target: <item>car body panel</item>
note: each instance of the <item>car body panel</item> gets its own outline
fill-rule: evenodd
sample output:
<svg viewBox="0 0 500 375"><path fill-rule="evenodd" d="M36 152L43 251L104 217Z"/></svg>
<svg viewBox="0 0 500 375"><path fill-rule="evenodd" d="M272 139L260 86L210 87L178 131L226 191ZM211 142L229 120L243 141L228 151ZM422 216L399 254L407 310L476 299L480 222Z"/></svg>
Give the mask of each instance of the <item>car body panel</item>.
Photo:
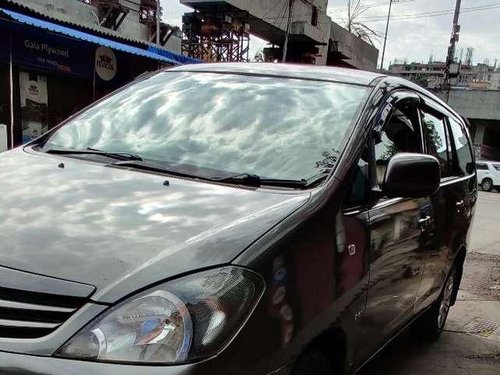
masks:
<svg viewBox="0 0 500 375"><path fill-rule="evenodd" d="M309 192L290 194L262 189L256 191L234 187L192 181L107 167L101 164L68 158L26 153L20 149L0 155L0 194L3 214L0 218L0 243L8 250L0 254L0 265L33 273L94 285L98 289L93 300L111 303L139 289L180 274L229 262L260 236L309 199ZM162 185L167 178L170 186ZM64 168L57 167L64 162Z"/></svg>
<svg viewBox="0 0 500 375"><path fill-rule="evenodd" d="M364 340L360 350L360 358L366 358L372 354L390 337L399 331L414 315L414 306L419 287L427 250L423 238L427 233L419 224L421 219L432 215L432 207L428 198L416 199L403 199L398 198L382 201L368 211L369 219L370 243L370 278L368 300L364 315L362 336Z"/></svg>
<svg viewBox="0 0 500 375"><path fill-rule="evenodd" d="M298 210L251 246L248 250L235 260L235 264L248 266L262 274L267 281L268 287L259 307L235 342L234 351L252 353L251 361L245 366L253 366L258 370L248 373L265 374L275 368L291 366L290 360L296 357L315 340L325 335L340 335L347 343L346 362L354 362L362 315L365 307L368 288L369 242L367 228L368 216L353 209L343 212L339 200L331 199L331 195L346 190L346 181L341 182L333 179L328 187L313 194L309 203ZM256 341L263 332L269 336L259 344L258 352L254 354ZM232 356L237 354L232 352L224 359L232 364ZM353 255L349 247L353 245L357 248ZM247 358L238 358L242 362Z"/></svg>

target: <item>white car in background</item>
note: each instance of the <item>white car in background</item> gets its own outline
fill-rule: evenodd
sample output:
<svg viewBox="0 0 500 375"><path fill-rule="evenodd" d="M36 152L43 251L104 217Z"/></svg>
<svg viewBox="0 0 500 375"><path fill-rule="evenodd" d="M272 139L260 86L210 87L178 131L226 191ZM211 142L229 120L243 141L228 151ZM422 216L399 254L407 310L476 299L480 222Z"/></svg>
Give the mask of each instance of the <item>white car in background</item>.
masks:
<svg viewBox="0 0 500 375"><path fill-rule="evenodd" d="M478 181L483 191L491 191L494 187L500 192L500 162L484 161L476 161L477 177Z"/></svg>

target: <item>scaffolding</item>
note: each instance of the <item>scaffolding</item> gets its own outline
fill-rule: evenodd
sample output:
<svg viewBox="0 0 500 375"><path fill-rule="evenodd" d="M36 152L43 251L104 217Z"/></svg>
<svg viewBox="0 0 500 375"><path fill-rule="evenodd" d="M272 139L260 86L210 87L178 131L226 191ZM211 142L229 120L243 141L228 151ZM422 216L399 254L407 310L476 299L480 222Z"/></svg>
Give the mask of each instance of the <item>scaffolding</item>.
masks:
<svg viewBox="0 0 500 375"><path fill-rule="evenodd" d="M111 29L116 31L120 27L131 8L126 7L121 4L119 0L84 0L83 2L97 7L100 26Z"/></svg>
<svg viewBox="0 0 500 375"><path fill-rule="evenodd" d="M249 29L249 13L245 11L207 12L202 11L197 11L192 13L188 13L183 16L183 31L182 52L186 55L207 62L242 62L249 61L249 44L250 40Z"/></svg>

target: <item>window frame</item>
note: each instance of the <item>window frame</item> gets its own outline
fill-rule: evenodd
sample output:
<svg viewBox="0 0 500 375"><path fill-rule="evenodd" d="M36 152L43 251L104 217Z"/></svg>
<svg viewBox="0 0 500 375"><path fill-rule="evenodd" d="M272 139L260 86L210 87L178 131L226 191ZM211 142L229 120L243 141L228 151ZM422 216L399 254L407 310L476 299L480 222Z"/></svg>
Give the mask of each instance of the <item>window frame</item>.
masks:
<svg viewBox="0 0 500 375"><path fill-rule="evenodd" d="M369 160L369 189L371 193L368 198L371 204L389 199L383 196L382 190L377 181L376 160L376 155L375 150L377 138L381 138L381 136L396 110L400 109L403 104L407 103L413 105L416 112L416 118L418 129L415 131L418 135L420 139L420 148L423 154L425 154L425 146L419 108L422 103L422 99L418 93L408 88L399 89L391 93L380 106L378 111L379 115L377 121L370 130L367 141Z"/></svg>
<svg viewBox="0 0 500 375"><path fill-rule="evenodd" d="M454 178L451 153L453 152L451 144L450 131L448 123L445 114L431 106L427 105L426 101L419 109L420 119L421 123L420 124L423 132L423 119L422 112L426 112L430 115L435 117L443 123L445 134L446 147L447 167L450 175L445 177L441 177L441 182L445 182ZM424 142L424 146L425 154L433 156L429 152L426 142Z"/></svg>
<svg viewBox="0 0 500 375"><path fill-rule="evenodd" d="M451 142L453 157L453 172L454 170L453 178L461 178L473 176L474 172L469 173L466 169L463 176L457 174L460 169L460 165L458 156L458 152L456 147L451 124L450 119L451 118L459 125L462 132L465 136L467 140L467 147L469 151L471 158L471 163L475 164L474 152L473 152L469 134L462 120L458 119L454 116L450 114L445 116L448 129L450 135L449 137Z"/></svg>
<svg viewBox="0 0 500 375"><path fill-rule="evenodd" d="M458 116L451 112L432 98L422 93L420 95L423 108L428 108L437 115L443 117L445 121L445 130L447 134L447 139L448 145L452 148L447 150L448 154L448 164L451 160L451 176L447 177L441 179L441 183L452 181L459 179L466 179L471 178L476 175L475 168L472 173L465 172L467 173L463 176L458 175L457 170L457 166L453 164L458 162L457 152L452 138L453 134L450 125L449 118L453 118L460 126L467 139L468 148L472 158L472 163L475 164L476 160L474 155L473 148L469 132L464 121ZM453 159L450 158L450 152L451 152Z"/></svg>

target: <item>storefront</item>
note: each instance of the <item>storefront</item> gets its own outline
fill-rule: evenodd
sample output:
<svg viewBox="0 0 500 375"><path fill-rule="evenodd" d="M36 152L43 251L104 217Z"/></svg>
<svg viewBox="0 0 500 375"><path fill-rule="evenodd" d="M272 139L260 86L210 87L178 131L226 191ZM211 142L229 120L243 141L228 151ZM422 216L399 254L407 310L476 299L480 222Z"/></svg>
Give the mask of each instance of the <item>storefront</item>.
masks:
<svg viewBox="0 0 500 375"><path fill-rule="evenodd" d="M7 126L8 146L14 147L24 143L42 134L76 112L98 99L131 81L145 72L154 71L164 66L196 62L196 61L170 52L146 46L142 48L81 31L57 24L0 8L0 31L3 35L0 39L0 123Z"/></svg>

